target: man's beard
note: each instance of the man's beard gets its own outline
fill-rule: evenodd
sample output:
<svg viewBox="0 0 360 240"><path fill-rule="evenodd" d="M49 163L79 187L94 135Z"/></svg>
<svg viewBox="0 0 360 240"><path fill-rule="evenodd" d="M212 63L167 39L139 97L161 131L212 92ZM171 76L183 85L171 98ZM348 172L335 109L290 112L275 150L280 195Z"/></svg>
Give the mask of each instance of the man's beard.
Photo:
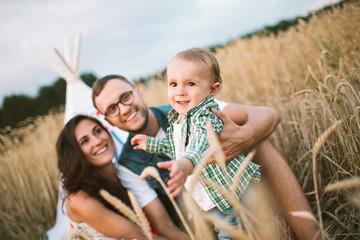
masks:
<svg viewBox="0 0 360 240"><path fill-rule="evenodd" d="M141 113L145 120L143 124L139 129L135 130L129 130L129 133L134 136L134 135L139 134L141 134L147 127L149 120L149 112L150 110L146 107L145 107L141 109Z"/></svg>

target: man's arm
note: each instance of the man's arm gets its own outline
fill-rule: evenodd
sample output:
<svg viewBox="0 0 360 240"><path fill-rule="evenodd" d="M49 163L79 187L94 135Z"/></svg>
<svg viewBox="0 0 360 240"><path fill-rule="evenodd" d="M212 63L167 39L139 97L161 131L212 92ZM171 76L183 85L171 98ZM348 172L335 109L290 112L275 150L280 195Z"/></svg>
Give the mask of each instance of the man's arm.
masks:
<svg viewBox="0 0 360 240"><path fill-rule="evenodd" d="M262 175L264 178L266 185L271 189L271 193L276 201L283 215L298 238L299 239L314 239L312 240L321 239L320 229L318 224L311 220L304 218L293 216L290 212L302 211L306 211L313 215L312 209L311 209L299 184L298 181L286 161L276 149L272 145L269 140L265 140L256 146L256 154L253 162L254 162L262 166Z"/></svg>
<svg viewBox="0 0 360 240"><path fill-rule="evenodd" d="M226 127L220 132L218 136L225 154L226 156L226 160L232 159L241 153L246 153L263 140L269 137L276 128L281 119L278 114L274 109L267 107L258 107L235 104L227 104L222 112L212 109L212 112L216 114L223 122Z"/></svg>
<svg viewBox="0 0 360 240"><path fill-rule="evenodd" d="M247 151L256 146L257 151L253 162L262 166L262 174L268 185L287 221L299 239L320 239L320 229L316 222L306 219L292 216L290 212L299 211L305 211L313 213L295 176L286 161L267 139L275 129L280 120L278 114L270 108L262 107L252 107L233 104L229 104L229 106L225 107L223 113L212 110L224 123L224 127L222 131L219 135L219 139L227 156L226 159L231 159L237 154L245 149ZM235 120L235 124L231 119ZM229 117L224 114L225 112Z"/></svg>

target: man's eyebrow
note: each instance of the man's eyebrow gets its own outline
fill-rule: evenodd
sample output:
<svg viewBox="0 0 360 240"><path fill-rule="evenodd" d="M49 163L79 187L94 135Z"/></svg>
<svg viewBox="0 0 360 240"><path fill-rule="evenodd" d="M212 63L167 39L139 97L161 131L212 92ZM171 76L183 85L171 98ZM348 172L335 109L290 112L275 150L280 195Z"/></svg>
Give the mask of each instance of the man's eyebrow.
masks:
<svg viewBox="0 0 360 240"><path fill-rule="evenodd" d="M115 104L116 104L116 103L120 98L122 94L120 96L119 94L118 100L117 98L116 102L109 104L105 109L105 113L109 107Z"/></svg>
<svg viewBox="0 0 360 240"><path fill-rule="evenodd" d="M130 91L132 90L127 90L129 91L125 91L120 94L117 99L116 102L113 103L112 103L106 107L105 111L106 113L106 111L110 106L115 105L117 104L115 103L118 102L124 94L129 92Z"/></svg>

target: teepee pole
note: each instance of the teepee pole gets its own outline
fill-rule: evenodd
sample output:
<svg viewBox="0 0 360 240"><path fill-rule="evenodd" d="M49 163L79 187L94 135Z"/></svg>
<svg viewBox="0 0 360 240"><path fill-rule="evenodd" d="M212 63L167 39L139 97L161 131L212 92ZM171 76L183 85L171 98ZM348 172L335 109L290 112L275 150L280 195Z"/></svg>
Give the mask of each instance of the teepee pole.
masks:
<svg viewBox="0 0 360 240"><path fill-rule="evenodd" d="M80 34L77 34L75 42L75 47L74 51L73 64L72 68L74 73L76 74L78 71L79 54L80 48L80 41L81 39Z"/></svg>
<svg viewBox="0 0 360 240"><path fill-rule="evenodd" d="M79 79L78 72L79 55L80 43L80 34L77 34L75 42L74 53L74 58L72 62L72 67L70 66L71 64L70 54L68 40L65 36L64 47L64 54L65 58L56 48L54 48L55 54L59 57L61 61L65 66L66 70L62 70L33 53L31 51L30 53L33 57L46 66L55 72L61 77L65 79L68 83L72 82L77 79Z"/></svg>
<svg viewBox="0 0 360 240"><path fill-rule="evenodd" d="M31 52L30 51L30 55L31 55L41 63L43 64L49 68L53 71L57 73L60 76L65 79L66 77L66 76L63 71L58 68L50 63L49 63L40 57L35 54Z"/></svg>
<svg viewBox="0 0 360 240"><path fill-rule="evenodd" d="M71 63L70 59L70 55L69 44L68 37L65 37L64 40L64 58L66 61L66 62L70 64Z"/></svg>
<svg viewBox="0 0 360 240"><path fill-rule="evenodd" d="M60 53L55 47L54 49L55 53L56 53L65 66L68 71L73 74L74 74L74 72L63 57Z"/></svg>

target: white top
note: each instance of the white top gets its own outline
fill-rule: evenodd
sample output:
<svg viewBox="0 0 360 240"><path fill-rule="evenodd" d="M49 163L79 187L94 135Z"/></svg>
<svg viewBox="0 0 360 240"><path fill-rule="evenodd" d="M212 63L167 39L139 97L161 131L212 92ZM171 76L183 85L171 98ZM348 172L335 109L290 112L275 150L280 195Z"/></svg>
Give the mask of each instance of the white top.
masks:
<svg viewBox="0 0 360 240"><path fill-rule="evenodd" d="M198 205L203 211L207 211L215 207L215 205L211 200L204 188L199 181L196 181L194 185L193 190L191 194L193 198ZM186 143L181 139L181 124L174 124L174 132L173 139L175 148L176 158L178 160L183 156L185 148ZM184 185L185 189L189 191L190 185L192 181L193 175L189 175L191 176L188 176Z"/></svg>
<svg viewBox="0 0 360 240"><path fill-rule="evenodd" d="M201 184L199 181L196 181L194 185L193 190L191 194L193 198L198 205L203 211L207 211L215 207L215 205L211 200L205 189ZM185 148L186 144L181 138L181 124L177 123L173 124L174 129L173 140L174 142L176 159L179 160L183 155L185 151ZM191 181L193 176L191 175L189 176L188 176L184 186L186 190L189 190ZM221 110L227 105L227 103L222 101L216 100L215 100L218 104Z"/></svg>
<svg viewBox="0 0 360 240"><path fill-rule="evenodd" d="M149 186L145 180L141 180L139 175L136 174L131 171L125 167L119 164L115 163L115 166L118 171L117 170L117 175L119 179L120 179L122 184L125 188L133 193L141 208L145 207L148 204L157 197L157 195L155 191Z"/></svg>

